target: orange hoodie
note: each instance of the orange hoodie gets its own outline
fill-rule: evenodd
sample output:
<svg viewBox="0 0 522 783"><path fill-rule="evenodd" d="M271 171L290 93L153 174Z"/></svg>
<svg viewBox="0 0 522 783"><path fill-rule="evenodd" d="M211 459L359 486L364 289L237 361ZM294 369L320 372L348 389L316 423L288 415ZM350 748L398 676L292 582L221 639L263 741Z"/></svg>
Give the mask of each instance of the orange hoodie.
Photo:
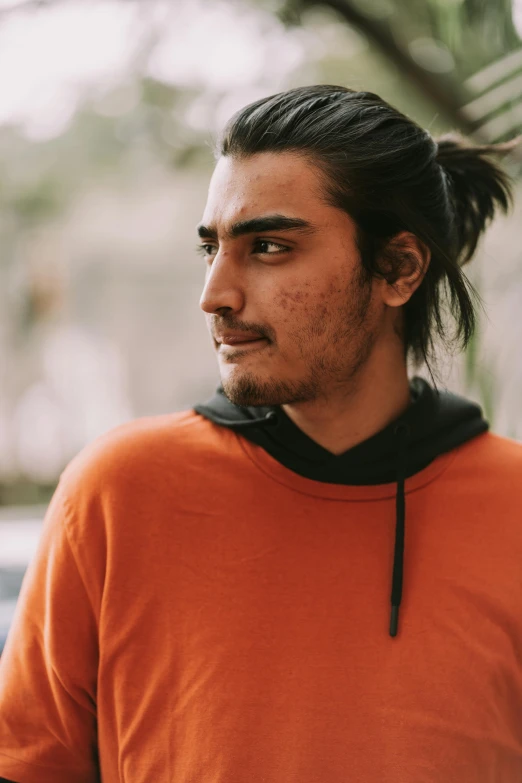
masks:
<svg viewBox="0 0 522 783"><path fill-rule="evenodd" d="M373 783L512 783L522 780L522 444L486 432L440 456L406 481L405 585L398 636L389 636L389 590L394 544L396 485L350 486L311 480L285 467L259 445L192 412L136 420L110 432L85 449L67 468L47 512L39 547L25 577L14 620L0 664L0 775L20 783Z"/></svg>

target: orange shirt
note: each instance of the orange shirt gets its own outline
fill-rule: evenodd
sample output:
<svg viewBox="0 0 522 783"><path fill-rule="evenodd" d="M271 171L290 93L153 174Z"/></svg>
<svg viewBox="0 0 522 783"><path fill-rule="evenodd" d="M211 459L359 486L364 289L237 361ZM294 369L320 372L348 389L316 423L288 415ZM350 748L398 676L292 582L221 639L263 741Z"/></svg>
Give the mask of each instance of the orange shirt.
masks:
<svg viewBox="0 0 522 783"><path fill-rule="evenodd" d="M296 475L250 441L191 412L137 420L112 431L87 448L66 468L46 516L38 550L27 572L0 666L0 775L21 783L254 783L514 783L522 780L522 444L487 432L441 456L406 482L406 526L404 590L398 636L389 637L389 597L394 539L396 485L346 486L323 483Z"/></svg>

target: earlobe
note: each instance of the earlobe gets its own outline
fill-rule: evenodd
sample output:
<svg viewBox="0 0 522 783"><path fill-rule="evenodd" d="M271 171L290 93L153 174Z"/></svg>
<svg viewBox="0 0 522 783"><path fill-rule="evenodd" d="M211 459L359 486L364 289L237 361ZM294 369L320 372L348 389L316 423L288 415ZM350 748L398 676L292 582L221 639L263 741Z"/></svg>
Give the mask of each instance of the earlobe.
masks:
<svg viewBox="0 0 522 783"><path fill-rule="evenodd" d="M386 304L391 307L399 307L405 304L411 297L415 290L403 280L399 279L394 283L388 283L385 285L385 289L383 293L383 299Z"/></svg>

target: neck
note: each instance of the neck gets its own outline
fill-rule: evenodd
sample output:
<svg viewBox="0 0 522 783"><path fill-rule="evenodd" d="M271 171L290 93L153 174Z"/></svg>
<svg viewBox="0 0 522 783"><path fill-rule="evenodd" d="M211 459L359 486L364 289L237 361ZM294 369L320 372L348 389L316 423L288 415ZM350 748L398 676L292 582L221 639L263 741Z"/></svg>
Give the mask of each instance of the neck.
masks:
<svg viewBox="0 0 522 783"><path fill-rule="evenodd" d="M375 365L368 364L351 384L349 388L326 395L310 402L282 406L289 418L307 435L324 448L336 455L341 454L379 432L404 413L411 403L411 397L406 366L389 368L388 372L380 364L378 372Z"/></svg>

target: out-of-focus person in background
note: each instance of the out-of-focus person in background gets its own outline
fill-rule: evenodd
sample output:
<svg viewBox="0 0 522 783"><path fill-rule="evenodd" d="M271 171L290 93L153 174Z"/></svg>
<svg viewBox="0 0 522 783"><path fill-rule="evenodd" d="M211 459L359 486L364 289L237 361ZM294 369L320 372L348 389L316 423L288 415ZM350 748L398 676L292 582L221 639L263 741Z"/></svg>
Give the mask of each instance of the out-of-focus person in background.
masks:
<svg viewBox="0 0 522 783"><path fill-rule="evenodd" d="M212 399L185 411L132 420L96 439L67 466L48 509L39 546L24 580L16 614L0 664L0 775L17 783L95 783L212 780L218 783L344 781L403 783L507 783L522 778L522 532L520 523L522 444L491 431L480 405L409 372L407 366L432 365L435 339L464 348L474 335L475 294L461 267L472 259L487 222L510 204L510 182L495 158L516 145L473 145L457 134L436 137L374 93L320 85L293 89L254 102L235 114L224 130L198 234L207 269L201 303L217 356L221 383Z"/></svg>

